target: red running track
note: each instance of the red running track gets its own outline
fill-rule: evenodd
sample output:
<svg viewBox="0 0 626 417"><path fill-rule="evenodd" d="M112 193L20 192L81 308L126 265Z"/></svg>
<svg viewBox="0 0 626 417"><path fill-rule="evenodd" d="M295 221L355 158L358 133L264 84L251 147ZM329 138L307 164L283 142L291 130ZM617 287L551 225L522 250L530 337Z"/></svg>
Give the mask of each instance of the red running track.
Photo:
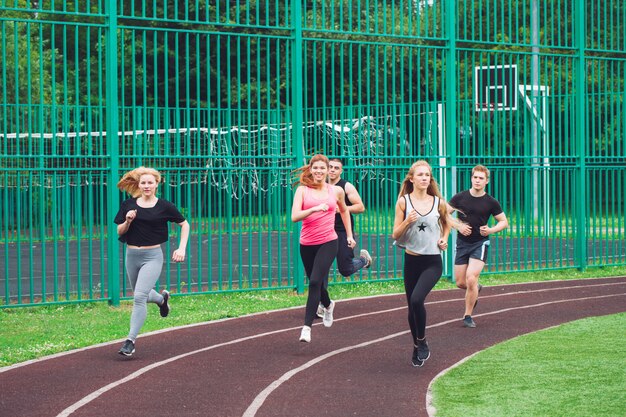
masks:
<svg viewBox="0 0 626 417"><path fill-rule="evenodd" d="M302 307L172 329L139 336L136 354L130 359L118 355L119 341L0 369L0 415L5 416L220 416L427 416L427 388L436 375L469 355L516 336L586 317L626 312L626 277L484 287L474 316L478 327L473 329L462 328L463 294L460 290L433 291L427 300L428 320L427 338L431 348L431 357L422 368L413 368L410 363L412 344L409 336L404 295L395 295L336 302L334 326L325 329L318 321L314 326L310 345L298 341L304 313Z"/></svg>

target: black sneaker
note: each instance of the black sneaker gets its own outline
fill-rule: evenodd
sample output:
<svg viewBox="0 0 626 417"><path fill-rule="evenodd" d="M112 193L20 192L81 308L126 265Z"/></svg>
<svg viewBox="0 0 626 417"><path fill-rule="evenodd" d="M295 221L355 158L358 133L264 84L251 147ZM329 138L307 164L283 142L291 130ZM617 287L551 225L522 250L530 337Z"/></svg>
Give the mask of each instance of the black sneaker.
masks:
<svg viewBox="0 0 626 417"><path fill-rule="evenodd" d="M426 339L422 339L417 341L418 359L424 362L430 357L430 352L428 344L426 341Z"/></svg>
<svg viewBox="0 0 626 417"><path fill-rule="evenodd" d="M159 305L161 318L162 317L167 317L170 311L169 303L168 302L170 294L167 290L163 290L162 293L163 298L163 302Z"/></svg>
<svg viewBox="0 0 626 417"><path fill-rule="evenodd" d="M471 316L465 316L463 320L463 326L467 328L475 328L476 326L476 325Z"/></svg>
<svg viewBox="0 0 626 417"><path fill-rule="evenodd" d="M478 284L478 293L480 293L483 287L481 284ZM477 308L476 307L478 303L478 298L477 298L473 307L473 308Z"/></svg>
<svg viewBox="0 0 626 417"><path fill-rule="evenodd" d="M419 358L419 351L418 346L414 346L413 350L412 359L412 365L415 367L422 367L424 362L420 359Z"/></svg>
<svg viewBox="0 0 626 417"><path fill-rule="evenodd" d="M129 339L127 339L121 348L118 353L125 356L129 357L132 356L135 351L135 346L134 342Z"/></svg>

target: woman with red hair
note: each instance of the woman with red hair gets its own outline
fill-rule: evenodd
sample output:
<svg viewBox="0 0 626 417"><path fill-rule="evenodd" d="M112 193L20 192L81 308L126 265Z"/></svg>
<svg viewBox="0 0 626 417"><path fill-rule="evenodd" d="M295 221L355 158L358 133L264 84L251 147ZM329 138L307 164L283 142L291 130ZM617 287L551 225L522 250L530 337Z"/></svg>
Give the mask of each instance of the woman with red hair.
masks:
<svg viewBox="0 0 626 417"><path fill-rule="evenodd" d="M329 160L325 155L317 154L311 158L308 164L300 168L299 184L294 196L291 217L293 222L303 221L300 236L300 254L309 282L309 289L304 323L299 340L307 343L311 341L311 327L316 315L319 302L323 304L323 325L329 328L333 322L333 314L335 303L330 299L327 289L329 271L337 253L338 237L335 231L335 213L339 212L348 234L347 239L348 246L352 248L356 245L352 235L352 229L348 210L344 199L345 193L341 187L328 184L327 179L329 168Z"/></svg>

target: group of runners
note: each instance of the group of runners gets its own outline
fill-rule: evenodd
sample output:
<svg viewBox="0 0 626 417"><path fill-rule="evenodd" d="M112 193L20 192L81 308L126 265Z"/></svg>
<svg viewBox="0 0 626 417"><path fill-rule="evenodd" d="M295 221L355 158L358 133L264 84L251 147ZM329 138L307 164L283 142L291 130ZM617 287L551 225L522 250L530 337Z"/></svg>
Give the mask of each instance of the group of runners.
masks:
<svg viewBox="0 0 626 417"><path fill-rule="evenodd" d="M443 199L430 165L425 161L417 161L409 169L401 185L395 208L393 231L394 245L404 251L403 275L413 347L411 359L413 366L420 367L430 356L430 350L425 338L426 320L425 299L442 275L442 251L447 250L450 231L458 230L454 271L456 285L465 291L465 308L462 324L468 328L477 327L472 316L482 286L477 282L487 260L490 235L506 229L508 222L499 202L484 191L491 175L486 167L478 165L472 169L470 188L455 195L447 202ZM299 175L292 205L291 220L302 224L299 242L301 258L309 284L304 321L299 340L307 343L311 342L312 323L320 316L325 327L332 327L335 304L328 292L328 279L334 260L340 274L347 277L364 268L370 268L373 260L368 250L363 249L355 256L354 214L365 212L365 206L355 186L342 178L343 162L318 153L297 171ZM162 270L163 257L160 245L168 240L168 226L170 222L178 224L181 228L178 248L172 253L172 262L184 261L190 226L175 205L156 196L161 174L152 168L140 167L126 173L117 186L132 196L123 202L115 218L119 239L126 244L126 267L134 298L129 334L118 353L132 357L138 335L147 315L147 303L156 303L163 318L169 314L169 292L164 289L160 294L153 289ZM496 224L488 227L488 220L493 216Z"/></svg>

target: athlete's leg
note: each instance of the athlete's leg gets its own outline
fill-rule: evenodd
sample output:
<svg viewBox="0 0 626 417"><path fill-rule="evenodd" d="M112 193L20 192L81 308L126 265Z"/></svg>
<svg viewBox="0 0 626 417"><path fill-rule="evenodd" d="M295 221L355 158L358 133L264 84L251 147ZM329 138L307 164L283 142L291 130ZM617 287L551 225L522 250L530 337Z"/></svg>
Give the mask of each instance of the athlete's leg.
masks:
<svg viewBox="0 0 626 417"><path fill-rule="evenodd" d="M427 255L422 258L424 258L425 267L419 277L416 285L411 295L410 302L413 311L415 315L416 333L416 338L415 343L417 343L417 339L424 339L425 335L426 322L427 314L425 306L425 300L442 275L442 260L440 255Z"/></svg>
<svg viewBox="0 0 626 417"><path fill-rule="evenodd" d="M465 289L467 288L466 281L466 273L468 266L467 262L466 264L458 265L454 265L454 273L456 285L458 288L466 290Z"/></svg>
<svg viewBox="0 0 626 417"><path fill-rule="evenodd" d="M411 301L411 296L417 284L418 279L422 269L422 266L420 260L421 256L410 255L405 252L404 257L404 269L403 273L405 293L408 307L408 320L413 342L414 344L417 337L417 327L415 317L415 315Z"/></svg>
<svg viewBox="0 0 626 417"><path fill-rule="evenodd" d="M305 262L305 258L310 262L312 252L314 252L313 261L312 265L308 264L309 269L305 264L305 270L310 270L309 281L309 291L306 305L305 322L305 326L311 326L313 322L319 304L321 300L321 294L324 281L328 278L328 274L333 261L334 261L337 249L337 239L318 246L316 244L316 250L310 251L310 247L300 245L303 262Z"/></svg>
<svg viewBox="0 0 626 417"><path fill-rule="evenodd" d="M144 324L147 313L147 302L159 303L163 301L163 297L154 290L154 286L160 275L163 263L163 254L161 248L153 249L127 249L127 270L134 292L134 298L133 309L131 315L130 328L128 339L135 341L141 328Z"/></svg>
<svg viewBox="0 0 626 417"><path fill-rule="evenodd" d="M465 302L465 316L471 316L473 311L474 306L478 297L478 283L479 277L485 265L486 264L482 261L471 257L467 266L465 276L466 289Z"/></svg>
<svg viewBox="0 0 626 417"><path fill-rule="evenodd" d="M344 231L337 231L338 239L337 262L337 268L340 274L345 277L349 277L367 265L367 260L359 256L355 258L354 253L354 249L349 247L347 243L347 233Z"/></svg>

